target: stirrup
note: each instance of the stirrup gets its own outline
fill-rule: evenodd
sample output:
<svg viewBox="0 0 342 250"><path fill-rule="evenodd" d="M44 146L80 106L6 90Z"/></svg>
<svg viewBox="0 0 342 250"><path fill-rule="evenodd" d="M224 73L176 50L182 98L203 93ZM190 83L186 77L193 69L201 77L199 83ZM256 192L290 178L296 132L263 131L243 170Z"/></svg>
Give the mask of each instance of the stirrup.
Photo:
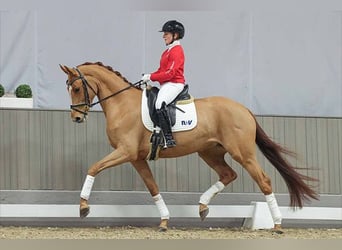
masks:
<svg viewBox="0 0 342 250"><path fill-rule="evenodd" d="M172 138L167 139L165 138L166 141L164 145L164 149L169 148L175 147L176 145L176 141Z"/></svg>

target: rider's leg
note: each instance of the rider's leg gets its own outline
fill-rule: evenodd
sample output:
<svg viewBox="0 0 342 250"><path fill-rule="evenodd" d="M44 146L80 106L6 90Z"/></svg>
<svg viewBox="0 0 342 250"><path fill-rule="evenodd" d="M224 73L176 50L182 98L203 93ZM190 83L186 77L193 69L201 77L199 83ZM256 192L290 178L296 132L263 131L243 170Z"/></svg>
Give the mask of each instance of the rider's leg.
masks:
<svg viewBox="0 0 342 250"><path fill-rule="evenodd" d="M166 105L167 105L172 102L183 89L184 88L184 84L178 83L166 83L162 85L161 86L156 102L156 106L157 113L161 128L163 132L166 142L166 147L173 147L177 144L173 138L172 134L171 123L169 115L166 109Z"/></svg>
<svg viewBox="0 0 342 250"><path fill-rule="evenodd" d="M171 123L168 113L165 106L166 106L164 102L161 109L157 109L157 113L161 129L163 132L165 139L166 142L165 143L167 148L168 148L176 146L176 143L172 136Z"/></svg>

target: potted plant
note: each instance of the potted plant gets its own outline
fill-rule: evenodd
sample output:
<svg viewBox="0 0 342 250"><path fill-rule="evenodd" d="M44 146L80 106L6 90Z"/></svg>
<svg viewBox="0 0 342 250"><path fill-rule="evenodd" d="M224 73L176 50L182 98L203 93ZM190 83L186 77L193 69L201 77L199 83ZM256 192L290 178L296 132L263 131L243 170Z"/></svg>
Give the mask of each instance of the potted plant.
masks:
<svg viewBox="0 0 342 250"><path fill-rule="evenodd" d="M5 90L3 86L2 85L1 83L0 85L0 97L1 97L5 94Z"/></svg>
<svg viewBox="0 0 342 250"><path fill-rule="evenodd" d="M17 87L14 94L7 94L4 96L0 98L0 107L13 108L33 108L33 104L32 91L31 87L27 84L21 84L17 86ZM0 89L0 93L1 95L1 91ZM4 89L3 92L5 93Z"/></svg>
<svg viewBox="0 0 342 250"><path fill-rule="evenodd" d="M30 86L26 84L22 84L18 86L15 91L15 94L17 98L32 98L32 91Z"/></svg>

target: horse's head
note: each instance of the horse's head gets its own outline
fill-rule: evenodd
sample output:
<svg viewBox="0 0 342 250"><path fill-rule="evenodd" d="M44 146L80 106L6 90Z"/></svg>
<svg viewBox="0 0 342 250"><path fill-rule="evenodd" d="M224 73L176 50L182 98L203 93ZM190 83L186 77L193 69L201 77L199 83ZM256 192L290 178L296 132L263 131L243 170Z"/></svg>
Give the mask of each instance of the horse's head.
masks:
<svg viewBox="0 0 342 250"><path fill-rule="evenodd" d="M85 121L87 115L89 110L92 106L92 101L96 95L96 92L90 81L89 82L78 68L70 68L61 64L60 67L68 76L66 83L69 94L71 98L71 104L70 106L71 110L71 117L74 122L80 123ZM95 86L95 82L93 85Z"/></svg>

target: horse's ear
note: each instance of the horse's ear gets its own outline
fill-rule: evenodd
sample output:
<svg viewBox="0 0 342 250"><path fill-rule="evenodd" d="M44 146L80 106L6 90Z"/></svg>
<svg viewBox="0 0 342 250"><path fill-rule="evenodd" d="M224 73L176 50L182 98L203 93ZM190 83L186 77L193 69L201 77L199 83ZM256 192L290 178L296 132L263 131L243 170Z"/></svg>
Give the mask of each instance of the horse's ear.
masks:
<svg viewBox="0 0 342 250"><path fill-rule="evenodd" d="M70 72L67 66L59 64L59 65L63 72L65 72L67 74L71 73Z"/></svg>
<svg viewBox="0 0 342 250"><path fill-rule="evenodd" d="M59 64L59 65L63 72L64 71L66 74L71 75L69 74L74 75L77 73L74 71L75 70L64 65Z"/></svg>

